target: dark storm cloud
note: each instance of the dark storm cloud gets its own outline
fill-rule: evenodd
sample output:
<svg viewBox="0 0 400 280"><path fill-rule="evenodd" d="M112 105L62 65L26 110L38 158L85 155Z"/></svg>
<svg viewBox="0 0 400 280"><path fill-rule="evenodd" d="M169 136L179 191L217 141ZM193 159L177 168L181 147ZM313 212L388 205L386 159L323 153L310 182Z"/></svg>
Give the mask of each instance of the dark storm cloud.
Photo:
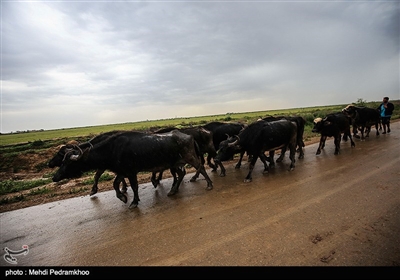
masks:
<svg viewBox="0 0 400 280"><path fill-rule="evenodd" d="M196 1L178 2L95 2L33 2L3 3L2 36L3 79L2 100L2 132L28 129L70 127L182 116L216 114L245 111L350 103L361 97L369 101L381 99L382 95L392 95L394 100L399 91L399 4L394 2L340 2L334 1L314 2L247 2ZM45 117L56 112L60 119L53 118L51 122Z"/></svg>

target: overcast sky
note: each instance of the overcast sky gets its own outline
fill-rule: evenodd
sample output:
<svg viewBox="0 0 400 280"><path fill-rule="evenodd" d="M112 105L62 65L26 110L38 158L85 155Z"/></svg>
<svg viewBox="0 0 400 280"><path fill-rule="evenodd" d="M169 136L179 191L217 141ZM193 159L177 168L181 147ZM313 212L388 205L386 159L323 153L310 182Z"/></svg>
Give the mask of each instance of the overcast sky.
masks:
<svg viewBox="0 0 400 280"><path fill-rule="evenodd" d="M399 100L399 49L400 1L135 1L1 1L1 133L26 130L67 128L179 117L201 116L218 114L353 103L361 98L367 101L380 101L384 95Z"/></svg>

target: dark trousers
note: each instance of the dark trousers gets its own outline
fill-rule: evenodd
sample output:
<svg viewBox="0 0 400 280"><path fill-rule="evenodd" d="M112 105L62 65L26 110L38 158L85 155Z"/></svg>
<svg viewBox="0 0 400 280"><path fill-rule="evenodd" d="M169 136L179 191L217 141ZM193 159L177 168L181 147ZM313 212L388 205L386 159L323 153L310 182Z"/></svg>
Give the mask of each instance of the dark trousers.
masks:
<svg viewBox="0 0 400 280"><path fill-rule="evenodd" d="M390 118L392 117L381 117L382 124L385 125L386 125L390 123Z"/></svg>

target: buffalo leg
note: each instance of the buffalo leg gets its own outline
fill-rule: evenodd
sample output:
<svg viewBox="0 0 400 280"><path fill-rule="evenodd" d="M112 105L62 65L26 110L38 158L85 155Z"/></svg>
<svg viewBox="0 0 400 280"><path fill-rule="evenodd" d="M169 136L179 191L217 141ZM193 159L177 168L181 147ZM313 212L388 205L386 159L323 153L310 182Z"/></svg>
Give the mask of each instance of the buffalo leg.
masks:
<svg viewBox="0 0 400 280"><path fill-rule="evenodd" d="M220 175L220 177L222 177L226 176L226 170L222 163L223 162L218 161L218 167L219 165L221 170Z"/></svg>
<svg viewBox="0 0 400 280"><path fill-rule="evenodd" d="M361 126L359 129L361 133L361 139L362 141L365 140L365 134L364 136L365 128L364 126Z"/></svg>
<svg viewBox="0 0 400 280"><path fill-rule="evenodd" d="M152 172L151 181L155 189L157 187L161 180L162 179L163 171L161 171L158 176L157 178L156 174L157 176L157 172Z"/></svg>
<svg viewBox="0 0 400 280"><path fill-rule="evenodd" d="M196 172L194 176L190 179L190 182L192 182L196 181L199 176L200 173L199 170L196 170ZM201 164L204 165L205 163L204 157L203 156L199 159L201 160Z"/></svg>
<svg viewBox="0 0 400 280"><path fill-rule="evenodd" d="M340 133L334 137L334 140L335 150L334 154L337 155L340 153L340 147L341 135Z"/></svg>
<svg viewBox="0 0 400 280"><path fill-rule="evenodd" d="M286 145L285 147L281 149L281 153L279 157L277 158L276 162L282 162L284 158L287 148Z"/></svg>
<svg viewBox="0 0 400 280"><path fill-rule="evenodd" d="M262 152L259 157L261 161L262 161L264 165L264 169L263 173L268 173L269 169L267 162L267 161L271 160L267 157L266 156L264 152Z"/></svg>
<svg viewBox="0 0 400 280"><path fill-rule="evenodd" d="M105 169L98 169L95 174L94 177L94 183L91 190L90 195L91 196L97 193L98 191L98 183L101 176L105 171ZM128 187L124 179L121 180L121 181L123 185L122 190L123 193L126 193Z"/></svg>
<svg viewBox="0 0 400 280"><path fill-rule="evenodd" d="M212 182L205 169L204 166L201 161L202 160L197 157L191 156L192 157L188 157L184 160L189 164L192 165L196 170L197 171L204 176L207 182L207 188L205 189L209 190L213 189L213 185Z"/></svg>
<svg viewBox="0 0 400 280"><path fill-rule="evenodd" d="M299 157L297 158L302 159L304 158L304 151L303 147L305 147L305 145L302 139L300 140L298 140L298 145L297 143L298 148L297 150L299 153Z"/></svg>
<svg viewBox="0 0 400 280"><path fill-rule="evenodd" d="M181 166L176 169L175 168L171 168L170 171L173 177L173 182L172 186L176 185L178 181L178 179L176 175L178 172L178 170L183 172L183 176L187 175L186 174L186 170L184 166ZM179 177L179 174L178 175Z"/></svg>
<svg viewBox="0 0 400 280"><path fill-rule="evenodd" d="M253 181L252 180L252 173L256 162L259 156L260 155L254 155L253 154L252 159L249 165L249 171L247 175L244 180L245 183Z"/></svg>
<svg viewBox="0 0 400 280"><path fill-rule="evenodd" d="M208 155L207 158L207 162L208 166L213 170L210 171L215 172L216 172L218 167L217 165L212 163L211 160L212 156L210 155Z"/></svg>
<svg viewBox="0 0 400 280"><path fill-rule="evenodd" d="M218 175L221 177L225 177L226 173L226 170L222 163L223 162L217 161L216 162L214 158L214 161L215 165L211 163L211 162L208 157L210 156L207 156L208 167L209 165L212 169L211 172L213 172L217 171L219 165L219 168L221 168L221 173ZM197 176L200 172L200 170L197 170Z"/></svg>
<svg viewBox="0 0 400 280"><path fill-rule="evenodd" d="M376 134L377 136L380 135L378 128L379 124L379 122L377 122L376 124L375 122ZM388 125L388 130L390 133L389 123Z"/></svg>
<svg viewBox="0 0 400 280"><path fill-rule="evenodd" d="M343 138L347 137L350 138L351 146L351 147L355 147L355 142L354 142L349 128L348 130L344 132Z"/></svg>
<svg viewBox="0 0 400 280"><path fill-rule="evenodd" d="M192 165L192 166L196 168L196 172L197 171L204 176L207 182L207 186L206 189L209 190L213 189L213 185L211 180L206 171L203 164L200 164L202 163L195 160L192 161L188 163ZM223 167L222 165L221 163L221 167Z"/></svg>
<svg viewBox="0 0 400 280"><path fill-rule="evenodd" d="M174 177L174 182L171 188L171 189L167 195L167 196L171 196L177 193L179 189L179 187L186 173L187 172L183 169L179 168L171 168L171 174L172 172L175 176ZM175 181L176 175L177 173L178 175L178 177Z"/></svg>
<svg viewBox="0 0 400 280"><path fill-rule="evenodd" d="M245 152L241 152L240 155L240 157L236 165L235 164L235 169L240 169L242 160L243 160L243 157Z"/></svg>
<svg viewBox="0 0 400 280"><path fill-rule="evenodd" d="M319 155L320 154L322 149L324 148L325 144L325 143L327 136L325 136L321 135L320 140L319 146L317 150L316 155Z"/></svg>
<svg viewBox="0 0 400 280"><path fill-rule="evenodd" d="M95 174L94 177L94 183L91 190L90 195L91 196L97 193L98 191L98 183L99 179L101 176L105 171L105 169L98 169Z"/></svg>
<svg viewBox="0 0 400 280"><path fill-rule="evenodd" d="M199 176L200 173L199 170L196 170L195 175L194 174L190 180L190 182L192 182L196 181Z"/></svg>
<svg viewBox="0 0 400 280"><path fill-rule="evenodd" d="M201 174L204 176L207 182L207 186L206 188L207 190L211 190L213 189L213 185L211 180L208 175L203 165L199 165L201 166L197 169L199 169Z"/></svg>
<svg viewBox="0 0 400 280"><path fill-rule="evenodd" d="M120 191L119 186L121 182L124 178L123 176L119 175L117 175L114 180L113 185L114 189L116 193L117 198L118 198L125 203L127 202L127 197ZM131 184L132 188L133 190L133 186Z"/></svg>
<svg viewBox="0 0 400 280"><path fill-rule="evenodd" d="M268 166L267 161L269 161L269 158L266 157L264 153L261 153L260 156L261 161L264 163L264 169L268 169ZM236 163L235 168L236 169L240 169L240 168L242 165L243 157L245 152L241 152L240 155L239 161ZM248 155L248 162L252 162L251 161L253 157L252 155ZM225 176L225 167L224 170L224 174L223 176ZM222 173L221 176L222 177ZM221 168L222 170L222 167Z"/></svg>
<svg viewBox="0 0 400 280"><path fill-rule="evenodd" d="M366 126L365 133L365 138L368 138L371 130L371 126Z"/></svg>
<svg viewBox="0 0 400 280"><path fill-rule="evenodd" d="M140 200L139 197L138 190L138 186L137 175L129 177L128 178L134 195L133 200L130 205L129 208L135 208L137 207Z"/></svg>
<svg viewBox="0 0 400 280"><path fill-rule="evenodd" d="M226 170L221 161L217 160L215 160L215 164L221 168L221 171L219 176L221 177L225 177L226 175ZM200 173L200 170L198 170L196 171Z"/></svg>
<svg viewBox="0 0 400 280"><path fill-rule="evenodd" d="M291 163L289 168L289 172L290 171L294 170L295 166L295 162L296 148L296 144L292 143L294 144L289 144L290 152L289 159L290 157Z"/></svg>
<svg viewBox="0 0 400 280"><path fill-rule="evenodd" d="M190 164L196 168L196 172L198 172L204 176L207 182L207 186L206 189L209 190L213 189L213 185L211 180L206 171L203 164L198 163L197 165L195 164ZM225 173L225 169L221 163L219 161L217 164L219 163L221 167L221 171ZM223 171L222 169L223 168Z"/></svg>
<svg viewBox="0 0 400 280"><path fill-rule="evenodd" d="M275 159L274 161L275 150L271 150L273 151L269 151L269 161L270 163L268 168L270 169L274 169L275 167Z"/></svg>
<svg viewBox="0 0 400 280"><path fill-rule="evenodd" d="M126 179L122 179L122 186L123 184L121 191L122 193L126 193L128 188L128 186L125 180Z"/></svg>
<svg viewBox="0 0 400 280"><path fill-rule="evenodd" d="M351 141L351 147L355 147L355 143L352 138L350 134L349 137Z"/></svg>
<svg viewBox="0 0 400 280"><path fill-rule="evenodd" d="M358 126L353 118L351 121L352 127L353 137L358 139L361 137L357 134L358 130Z"/></svg>

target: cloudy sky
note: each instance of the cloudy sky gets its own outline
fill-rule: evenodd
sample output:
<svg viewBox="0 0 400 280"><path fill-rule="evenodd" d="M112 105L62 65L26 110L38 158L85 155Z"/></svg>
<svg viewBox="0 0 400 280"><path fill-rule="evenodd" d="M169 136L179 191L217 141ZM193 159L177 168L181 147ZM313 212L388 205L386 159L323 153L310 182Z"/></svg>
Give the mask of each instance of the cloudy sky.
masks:
<svg viewBox="0 0 400 280"><path fill-rule="evenodd" d="M384 95L399 100L399 48L400 5L397 1L152 1L13 1L1 0L1 133L26 130L67 128L168 118L211 115L217 114L352 103L361 98L367 101L379 101Z"/></svg>

